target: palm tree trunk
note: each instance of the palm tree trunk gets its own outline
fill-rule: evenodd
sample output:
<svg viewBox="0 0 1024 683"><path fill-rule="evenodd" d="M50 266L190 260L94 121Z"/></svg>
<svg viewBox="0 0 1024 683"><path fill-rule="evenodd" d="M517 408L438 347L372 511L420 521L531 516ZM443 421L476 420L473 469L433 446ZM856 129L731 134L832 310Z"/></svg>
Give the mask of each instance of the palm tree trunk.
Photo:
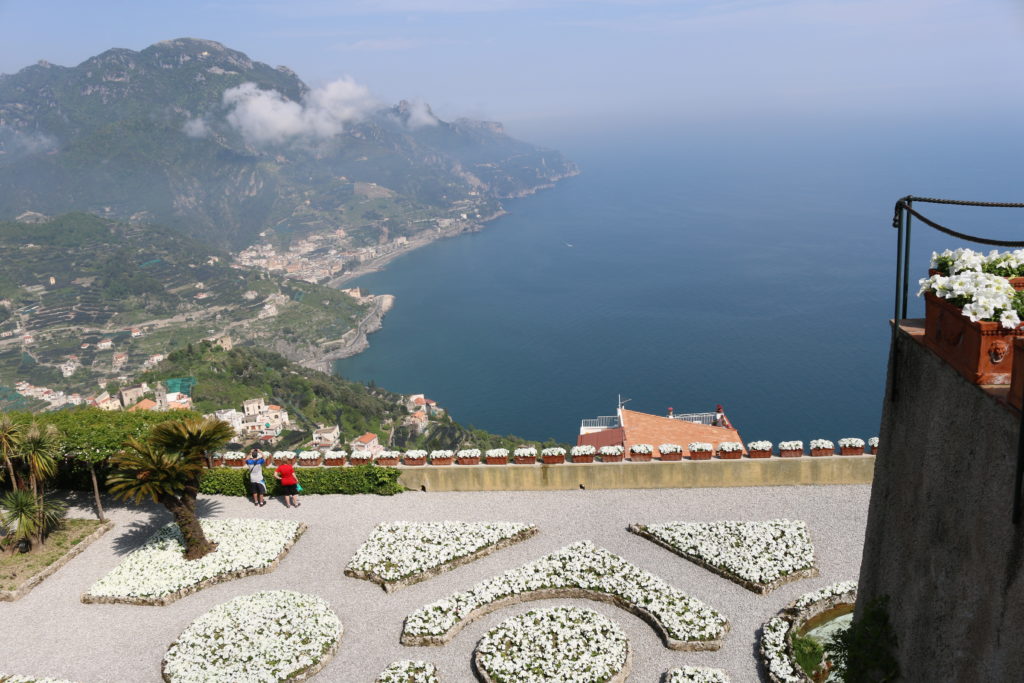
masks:
<svg viewBox="0 0 1024 683"><path fill-rule="evenodd" d="M180 499L172 496L161 497L161 502L171 511L181 532L185 547L185 560L192 560L198 559L217 549L217 544L211 542L207 539L199 521L193 510Z"/></svg>
<svg viewBox="0 0 1024 683"><path fill-rule="evenodd" d="M90 462L89 466L93 488L95 504L99 520L102 522L106 522L105 513L101 501L97 477L95 471L95 463Z"/></svg>
<svg viewBox="0 0 1024 683"><path fill-rule="evenodd" d="M18 487L17 479L13 463L6 451L3 455L4 460L8 474L11 487L11 490L16 490Z"/></svg>

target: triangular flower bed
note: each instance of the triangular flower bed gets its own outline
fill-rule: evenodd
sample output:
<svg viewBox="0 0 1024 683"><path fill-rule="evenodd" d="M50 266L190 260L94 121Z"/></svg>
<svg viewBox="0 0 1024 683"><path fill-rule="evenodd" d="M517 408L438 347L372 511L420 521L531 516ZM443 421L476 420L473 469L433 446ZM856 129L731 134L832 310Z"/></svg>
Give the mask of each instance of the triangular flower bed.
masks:
<svg viewBox="0 0 1024 683"><path fill-rule="evenodd" d="M630 525L629 530L756 593L765 594L789 582L819 575L815 563L814 550L806 524L799 520L776 519L764 521L677 522L647 525Z"/></svg>
<svg viewBox="0 0 1024 683"><path fill-rule="evenodd" d="M380 523L351 559L344 572L348 576L369 580L379 584L389 592L420 582L475 560L534 535L537 531L536 526L505 522L473 522L446 521L425 523L407 522Z"/></svg>
<svg viewBox="0 0 1024 683"><path fill-rule="evenodd" d="M447 643L467 624L484 615L506 606L528 601L555 598L583 598L611 603L644 619L655 629L669 648L683 650L717 650L729 628L728 622L721 614L670 585L661 579L588 541L580 541L519 568L511 570L418 610L405 618L401 640L403 645L441 645Z"/></svg>

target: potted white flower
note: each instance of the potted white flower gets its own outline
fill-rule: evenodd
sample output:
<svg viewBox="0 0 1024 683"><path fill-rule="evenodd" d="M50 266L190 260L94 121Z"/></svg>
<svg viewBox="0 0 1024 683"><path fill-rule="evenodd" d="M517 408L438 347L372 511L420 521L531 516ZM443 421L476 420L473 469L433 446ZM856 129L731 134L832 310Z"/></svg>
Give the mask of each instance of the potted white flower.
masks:
<svg viewBox="0 0 1024 683"><path fill-rule="evenodd" d="M485 452L485 463L488 465L504 465L508 463L509 457L509 453L508 449L502 448L497 448L495 449L490 449Z"/></svg>
<svg viewBox="0 0 1024 683"><path fill-rule="evenodd" d="M879 445L879 437L871 437L868 441L868 445L870 454L874 455L878 455Z"/></svg>
<svg viewBox="0 0 1024 683"><path fill-rule="evenodd" d="M743 445L739 442L725 441L727 442L720 442L718 448L718 455L719 459L740 459L743 451Z"/></svg>
<svg viewBox="0 0 1024 683"><path fill-rule="evenodd" d="M408 450L405 454L402 460L403 465L410 466L421 466L425 465L427 457L427 451L423 450Z"/></svg>
<svg viewBox="0 0 1024 683"><path fill-rule="evenodd" d="M513 457L513 462L516 464L536 464L537 454L536 448L523 446L514 450Z"/></svg>
<svg viewBox="0 0 1024 683"><path fill-rule="evenodd" d="M548 465L557 464L561 464L565 462L565 456L566 452L564 448L558 447L550 447L542 449L541 454L542 462Z"/></svg>
<svg viewBox="0 0 1024 683"><path fill-rule="evenodd" d="M427 460L431 465L444 466L452 465L454 457L454 451L443 449L431 450Z"/></svg>
<svg viewBox="0 0 1024 683"><path fill-rule="evenodd" d="M319 451L310 451L302 451L298 453L298 465L305 467L312 467L319 466L321 462L321 455Z"/></svg>
<svg viewBox="0 0 1024 683"><path fill-rule="evenodd" d="M801 457L803 454L804 445L802 441L798 440L794 440L792 441L784 441L779 443L780 457Z"/></svg>
<svg viewBox="0 0 1024 683"><path fill-rule="evenodd" d="M841 438L838 442L841 455L862 455L864 450L865 443L863 439L857 438Z"/></svg>
<svg viewBox="0 0 1024 683"><path fill-rule="evenodd" d="M653 447L651 444L641 443L631 445L630 450L630 459L635 462L645 462L650 461L653 457Z"/></svg>
<svg viewBox="0 0 1024 683"><path fill-rule="evenodd" d="M224 460L226 466L233 467L242 467L246 458L246 454L241 451L229 451L224 454Z"/></svg>
<svg viewBox="0 0 1024 683"><path fill-rule="evenodd" d="M659 445L658 449L660 454L660 459L663 461L681 461L683 456L681 444L670 444L666 443Z"/></svg>
<svg viewBox="0 0 1024 683"><path fill-rule="evenodd" d="M835 447L832 441L824 439L815 439L810 442L810 454L817 457L834 455Z"/></svg>
<svg viewBox="0 0 1024 683"><path fill-rule="evenodd" d="M622 462L624 455L624 448L620 445L612 445L610 446L604 446L599 449L600 456L602 462Z"/></svg>
<svg viewBox="0 0 1024 683"><path fill-rule="evenodd" d="M590 445L579 445L571 448L570 454L571 454L573 463L593 463L596 452L595 446Z"/></svg>
<svg viewBox="0 0 1024 683"><path fill-rule="evenodd" d="M327 450L324 454L324 466L344 466L347 456L347 452L343 450Z"/></svg>
<svg viewBox="0 0 1024 683"><path fill-rule="evenodd" d="M710 460L714 450L711 443L703 442L692 442L688 444L688 452L689 450L691 460Z"/></svg>
<svg viewBox="0 0 1024 683"><path fill-rule="evenodd" d="M478 449L472 448L474 449L461 449L456 454L456 460L459 465L478 465L481 461L481 451Z"/></svg>
<svg viewBox="0 0 1024 683"><path fill-rule="evenodd" d="M373 455L370 451L362 450L354 451L349 455L349 461L351 465L355 466L368 464L372 462Z"/></svg>
<svg viewBox="0 0 1024 683"><path fill-rule="evenodd" d="M765 440L758 440L747 443L748 453L750 458L770 458L772 455L772 442Z"/></svg>
<svg viewBox="0 0 1024 683"><path fill-rule="evenodd" d="M393 450L386 450L379 453L375 462L378 466L387 467L392 467L397 465L401 458L401 452Z"/></svg>

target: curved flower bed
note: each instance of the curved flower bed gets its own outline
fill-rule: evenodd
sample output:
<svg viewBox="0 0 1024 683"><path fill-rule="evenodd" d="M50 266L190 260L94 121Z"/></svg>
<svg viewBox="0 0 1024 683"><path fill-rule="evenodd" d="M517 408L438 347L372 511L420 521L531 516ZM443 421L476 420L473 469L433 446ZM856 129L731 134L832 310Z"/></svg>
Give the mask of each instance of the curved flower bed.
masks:
<svg viewBox="0 0 1024 683"><path fill-rule="evenodd" d="M377 678L375 683L440 683L436 668L433 664L423 661L401 660L390 664Z"/></svg>
<svg viewBox="0 0 1024 683"><path fill-rule="evenodd" d="M390 592L423 581L528 538L537 533L537 526L504 522L467 522L446 521L430 523L396 522L379 524L356 552L343 573L348 576L369 580L381 585L385 591Z"/></svg>
<svg viewBox="0 0 1024 683"><path fill-rule="evenodd" d="M44 678L30 677L4 674L0 672L0 683L73 683L64 679Z"/></svg>
<svg viewBox="0 0 1024 683"><path fill-rule="evenodd" d="M688 666L674 669L665 673L662 679L662 683L730 683L730 679L724 671L719 669L691 667Z"/></svg>
<svg viewBox="0 0 1024 683"><path fill-rule="evenodd" d="M197 560L184 560L182 536L175 523L163 527L139 548L133 551L109 573L91 586L81 598L84 603L123 603L145 605L165 605L215 583L272 571L307 527L302 523L284 520L228 519L224 520L202 520L201 524L208 538L218 544L218 549Z"/></svg>
<svg viewBox="0 0 1024 683"><path fill-rule="evenodd" d="M531 611L508 619L487 633L479 642L474 653L474 663L478 676L486 683L503 683L510 680L519 683L548 683L555 681L578 683L618 683L625 680L629 672L631 654L626 636L613 621L591 610L574 607L560 606L553 608Z"/></svg>
<svg viewBox="0 0 1024 683"><path fill-rule="evenodd" d="M856 602L857 582L848 581L830 585L802 596L791 603L763 625L760 646L760 654L769 679L773 683L811 683L811 678L807 676L796 662L792 650L792 635L811 619L842 604L852 604Z"/></svg>
<svg viewBox="0 0 1024 683"><path fill-rule="evenodd" d="M718 650L729 627L728 621L719 613L653 575L588 541L580 541L536 561L482 582L469 589L423 607L406 617L400 642L406 645L438 645L447 643L468 623L501 607L526 601L561 597L584 598L612 603L645 619L659 633L668 648L683 650Z"/></svg>
<svg viewBox="0 0 1024 683"><path fill-rule="evenodd" d="M806 577L817 576L813 546L805 521L777 519L764 521L725 521L684 523L680 522L648 525L630 525L629 530L662 546L756 593L765 594L787 583Z"/></svg>
<svg viewBox="0 0 1024 683"><path fill-rule="evenodd" d="M215 607L191 623L168 649L162 665L163 678L170 683L197 683L211 681L294 681L306 679L321 670L335 653L342 634L341 622L326 601L316 596L280 589L241 596Z"/></svg>

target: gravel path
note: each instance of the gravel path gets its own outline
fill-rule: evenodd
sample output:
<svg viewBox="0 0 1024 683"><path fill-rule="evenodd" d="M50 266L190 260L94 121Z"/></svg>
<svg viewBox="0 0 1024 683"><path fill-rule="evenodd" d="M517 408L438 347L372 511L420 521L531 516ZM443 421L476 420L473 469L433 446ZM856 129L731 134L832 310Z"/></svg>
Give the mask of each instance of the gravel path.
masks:
<svg viewBox="0 0 1024 683"><path fill-rule="evenodd" d="M665 670L684 665L725 668L735 683L762 680L756 657L757 632L761 624L793 598L823 585L858 577L870 489L869 485L661 490L619 490L548 492L407 493L393 497L359 496L306 496L300 509L286 509L276 499L260 510L240 498L208 497L201 500L206 516L284 518L304 520L310 527L275 572L210 587L165 607L81 604L78 596L170 517L160 508L114 507L109 514L118 526L17 603L0 603L0 671L11 674L57 677L85 683L158 681L165 649L194 618L235 596L267 589L291 589L317 594L331 603L346 629L337 656L315 680L368 683L393 660L422 659L436 663L444 683L474 682L470 664L472 649L485 632L507 617L546 604L580 604L606 615L622 626L634 649L633 682L654 683ZM444 647L404 647L398 643L404 617L416 608L585 538L652 572L725 614L733 626L720 652L694 653L668 650L644 621L612 606L584 600L553 600L508 607L472 623ZM809 523L821 576L786 585L766 596L756 595L626 531L630 523L768 518L799 518ZM536 524L541 531L531 539L440 576L389 595L372 583L342 575L345 564L379 521L446 521L515 521ZM88 516L89 509L76 509L72 516Z"/></svg>

